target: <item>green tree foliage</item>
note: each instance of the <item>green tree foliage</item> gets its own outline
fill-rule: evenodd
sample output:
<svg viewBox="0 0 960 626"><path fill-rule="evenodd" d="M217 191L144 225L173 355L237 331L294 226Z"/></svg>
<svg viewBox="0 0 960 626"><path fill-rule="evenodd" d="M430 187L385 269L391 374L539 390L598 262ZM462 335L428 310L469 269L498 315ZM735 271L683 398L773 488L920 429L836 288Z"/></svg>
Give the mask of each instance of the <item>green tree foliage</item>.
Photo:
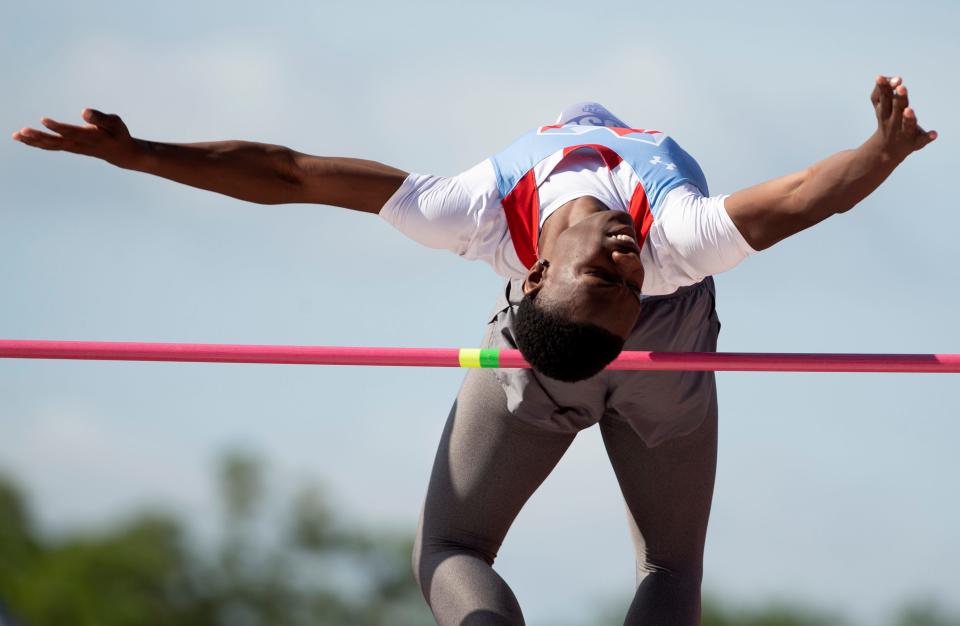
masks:
<svg viewBox="0 0 960 626"><path fill-rule="evenodd" d="M253 455L235 451L222 459L218 473L222 522L215 545L199 544L174 516L149 511L94 533L75 532L52 538L40 533L19 490L0 476L0 625L5 607L25 626L314 626L337 625L364 626L408 626L433 623L415 585L409 565L410 538L381 530L373 531L345 521L334 513L330 499L318 485L309 485L295 494L288 506L274 506L265 487L264 465ZM705 603L702 626L839 626L848 623L836 616L798 605L772 604L750 609L731 607L710 599ZM930 602L910 603L888 622L890 626L960 626L960 617L949 615ZM621 624L629 600L607 604L588 625Z"/></svg>
<svg viewBox="0 0 960 626"><path fill-rule="evenodd" d="M704 599L701 621L701 626L844 626L848 623L840 618L815 609L792 604L772 602L756 608L731 607L709 596ZM598 612L599 618L595 623L607 626L618 626L622 623L631 599L623 599L605 604Z"/></svg>
<svg viewBox="0 0 960 626"><path fill-rule="evenodd" d="M12 483L0 478L0 603L26 626L258 626L424 624L432 622L410 572L410 542L391 533L367 531L337 520L318 486L305 487L279 521L267 505L263 466L253 455L237 452L224 456L218 472L223 519L216 547L198 545L174 516L148 512L96 533L73 533L53 538L42 535L30 517L24 499Z"/></svg>
<svg viewBox="0 0 960 626"><path fill-rule="evenodd" d="M31 624L73 624L79 626L102 624L172 624L180 614L180 605L188 590L184 576L189 560L185 552L179 527L175 521L161 515L146 514L99 536L76 536L54 543L47 543L35 535L29 527L23 529L31 556L10 561L0 580L0 593L15 613Z"/></svg>
<svg viewBox="0 0 960 626"><path fill-rule="evenodd" d="M15 573L35 559L39 548L33 538L32 521L28 515L24 501L20 494L12 484L0 480L0 581L13 579Z"/></svg>
<svg viewBox="0 0 960 626"><path fill-rule="evenodd" d="M734 609L728 608L716 601L705 601L702 619L702 626L842 626L848 622L836 616L824 613L818 610L785 603L773 603L754 609L738 608Z"/></svg>
<svg viewBox="0 0 960 626"><path fill-rule="evenodd" d="M895 626L960 626L960 616L949 614L944 610L933 600L913 602L903 607L896 619Z"/></svg>

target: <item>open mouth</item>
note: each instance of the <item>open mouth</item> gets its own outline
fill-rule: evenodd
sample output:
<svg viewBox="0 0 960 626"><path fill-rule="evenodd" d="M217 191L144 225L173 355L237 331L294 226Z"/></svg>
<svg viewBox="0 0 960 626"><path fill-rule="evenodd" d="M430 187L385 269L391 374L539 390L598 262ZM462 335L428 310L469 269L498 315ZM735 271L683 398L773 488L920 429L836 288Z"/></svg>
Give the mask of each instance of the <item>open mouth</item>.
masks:
<svg viewBox="0 0 960 626"><path fill-rule="evenodd" d="M606 234L608 238L616 242L615 246L617 251L640 253L640 247L636 238L635 230L629 226L624 226Z"/></svg>

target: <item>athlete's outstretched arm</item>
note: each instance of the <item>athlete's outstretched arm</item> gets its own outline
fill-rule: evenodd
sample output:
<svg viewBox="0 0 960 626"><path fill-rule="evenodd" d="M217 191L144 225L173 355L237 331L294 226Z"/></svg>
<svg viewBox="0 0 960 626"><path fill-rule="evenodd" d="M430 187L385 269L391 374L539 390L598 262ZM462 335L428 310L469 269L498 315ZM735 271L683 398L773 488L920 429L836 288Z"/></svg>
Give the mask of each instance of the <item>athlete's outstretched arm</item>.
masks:
<svg viewBox="0 0 960 626"><path fill-rule="evenodd" d="M877 116L878 130L859 148L838 153L803 170L735 193L726 198L725 207L732 220L749 244L756 250L764 249L837 213L848 211L876 189L907 156L927 145L938 136L934 131L927 132L918 126L916 114L908 105L907 90L899 77L878 76L871 99Z"/></svg>
<svg viewBox="0 0 960 626"><path fill-rule="evenodd" d="M241 141L171 144L133 138L121 118L87 108L82 115L87 124L82 126L64 124L48 118L41 121L51 133L27 127L13 134L13 139L37 148L70 152L102 159L119 167L157 175L180 183L261 204L312 203L332 205L376 214L403 182L408 173L376 162L353 158L319 157L302 154L281 146Z"/></svg>

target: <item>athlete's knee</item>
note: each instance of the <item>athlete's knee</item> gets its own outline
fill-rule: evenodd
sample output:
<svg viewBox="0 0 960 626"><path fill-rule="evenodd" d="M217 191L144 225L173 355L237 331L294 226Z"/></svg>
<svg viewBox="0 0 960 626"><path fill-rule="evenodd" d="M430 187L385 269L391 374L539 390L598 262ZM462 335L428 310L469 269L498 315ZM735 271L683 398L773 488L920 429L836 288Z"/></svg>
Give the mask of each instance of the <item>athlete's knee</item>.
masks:
<svg viewBox="0 0 960 626"><path fill-rule="evenodd" d="M700 624L700 619L702 568L678 566L669 569L665 566L648 563L644 566L642 576L638 579L636 593L623 626L637 626L653 624L688 625Z"/></svg>
<svg viewBox="0 0 960 626"><path fill-rule="evenodd" d="M651 576L674 586L699 590L702 583L703 575L702 560L686 560L668 559L654 560L649 559L637 565L637 580L638 584L644 579Z"/></svg>
<svg viewBox="0 0 960 626"><path fill-rule="evenodd" d="M480 542L450 537L422 537L415 543L413 560L415 567L421 567L424 560L434 560L452 555L467 555L481 560L492 566L497 555L496 549L484 546Z"/></svg>
<svg viewBox="0 0 960 626"><path fill-rule="evenodd" d="M416 538L413 546L411 562L415 579L423 592L427 595L434 571L447 559L459 556L465 556L484 561L488 566L492 566L497 554L495 549L479 545L479 542L447 536L427 535L421 532Z"/></svg>

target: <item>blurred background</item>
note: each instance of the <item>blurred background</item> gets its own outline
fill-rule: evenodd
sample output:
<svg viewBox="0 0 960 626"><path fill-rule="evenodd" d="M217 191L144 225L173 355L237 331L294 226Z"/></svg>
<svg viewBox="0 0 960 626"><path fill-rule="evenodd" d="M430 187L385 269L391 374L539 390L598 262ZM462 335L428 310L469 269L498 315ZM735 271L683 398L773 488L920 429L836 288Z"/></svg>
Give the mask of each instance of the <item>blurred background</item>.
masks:
<svg viewBox="0 0 960 626"><path fill-rule="evenodd" d="M858 207L755 257L718 279L723 351L959 352L956 233L960 226L951 180L956 180L960 4L952 0L722 3L292 2L89 2L2 3L0 119L9 134L46 116L76 124L84 106L119 113L137 137L174 142L242 138L284 145L309 153L373 158L410 171L452 175L473 165L576 100L597 99L630 124L667 130L702 163L714 193L726 193L796 169L867 139L875 124L868 97L876 73L903 75L922 125L942 135ZM430 621L409 572L409 551L437 440L463 374L450 370L177 364L3 361L0 369L0 624L421 624ZM477 346L501 282L486 266L416 246L377 218L320 206L257 206L65 154L36 151L9 140L0 144L0 334L3 338L444 347ZM705 564L706 624L943 626L960 624L960 535L957 380L954 376L722 374L720 462ZM633 584L633 561L621 500L596 429L588 429L525 508L501 550L496 569L512 584L530 624L616 624L622 619Z"/></svg>

